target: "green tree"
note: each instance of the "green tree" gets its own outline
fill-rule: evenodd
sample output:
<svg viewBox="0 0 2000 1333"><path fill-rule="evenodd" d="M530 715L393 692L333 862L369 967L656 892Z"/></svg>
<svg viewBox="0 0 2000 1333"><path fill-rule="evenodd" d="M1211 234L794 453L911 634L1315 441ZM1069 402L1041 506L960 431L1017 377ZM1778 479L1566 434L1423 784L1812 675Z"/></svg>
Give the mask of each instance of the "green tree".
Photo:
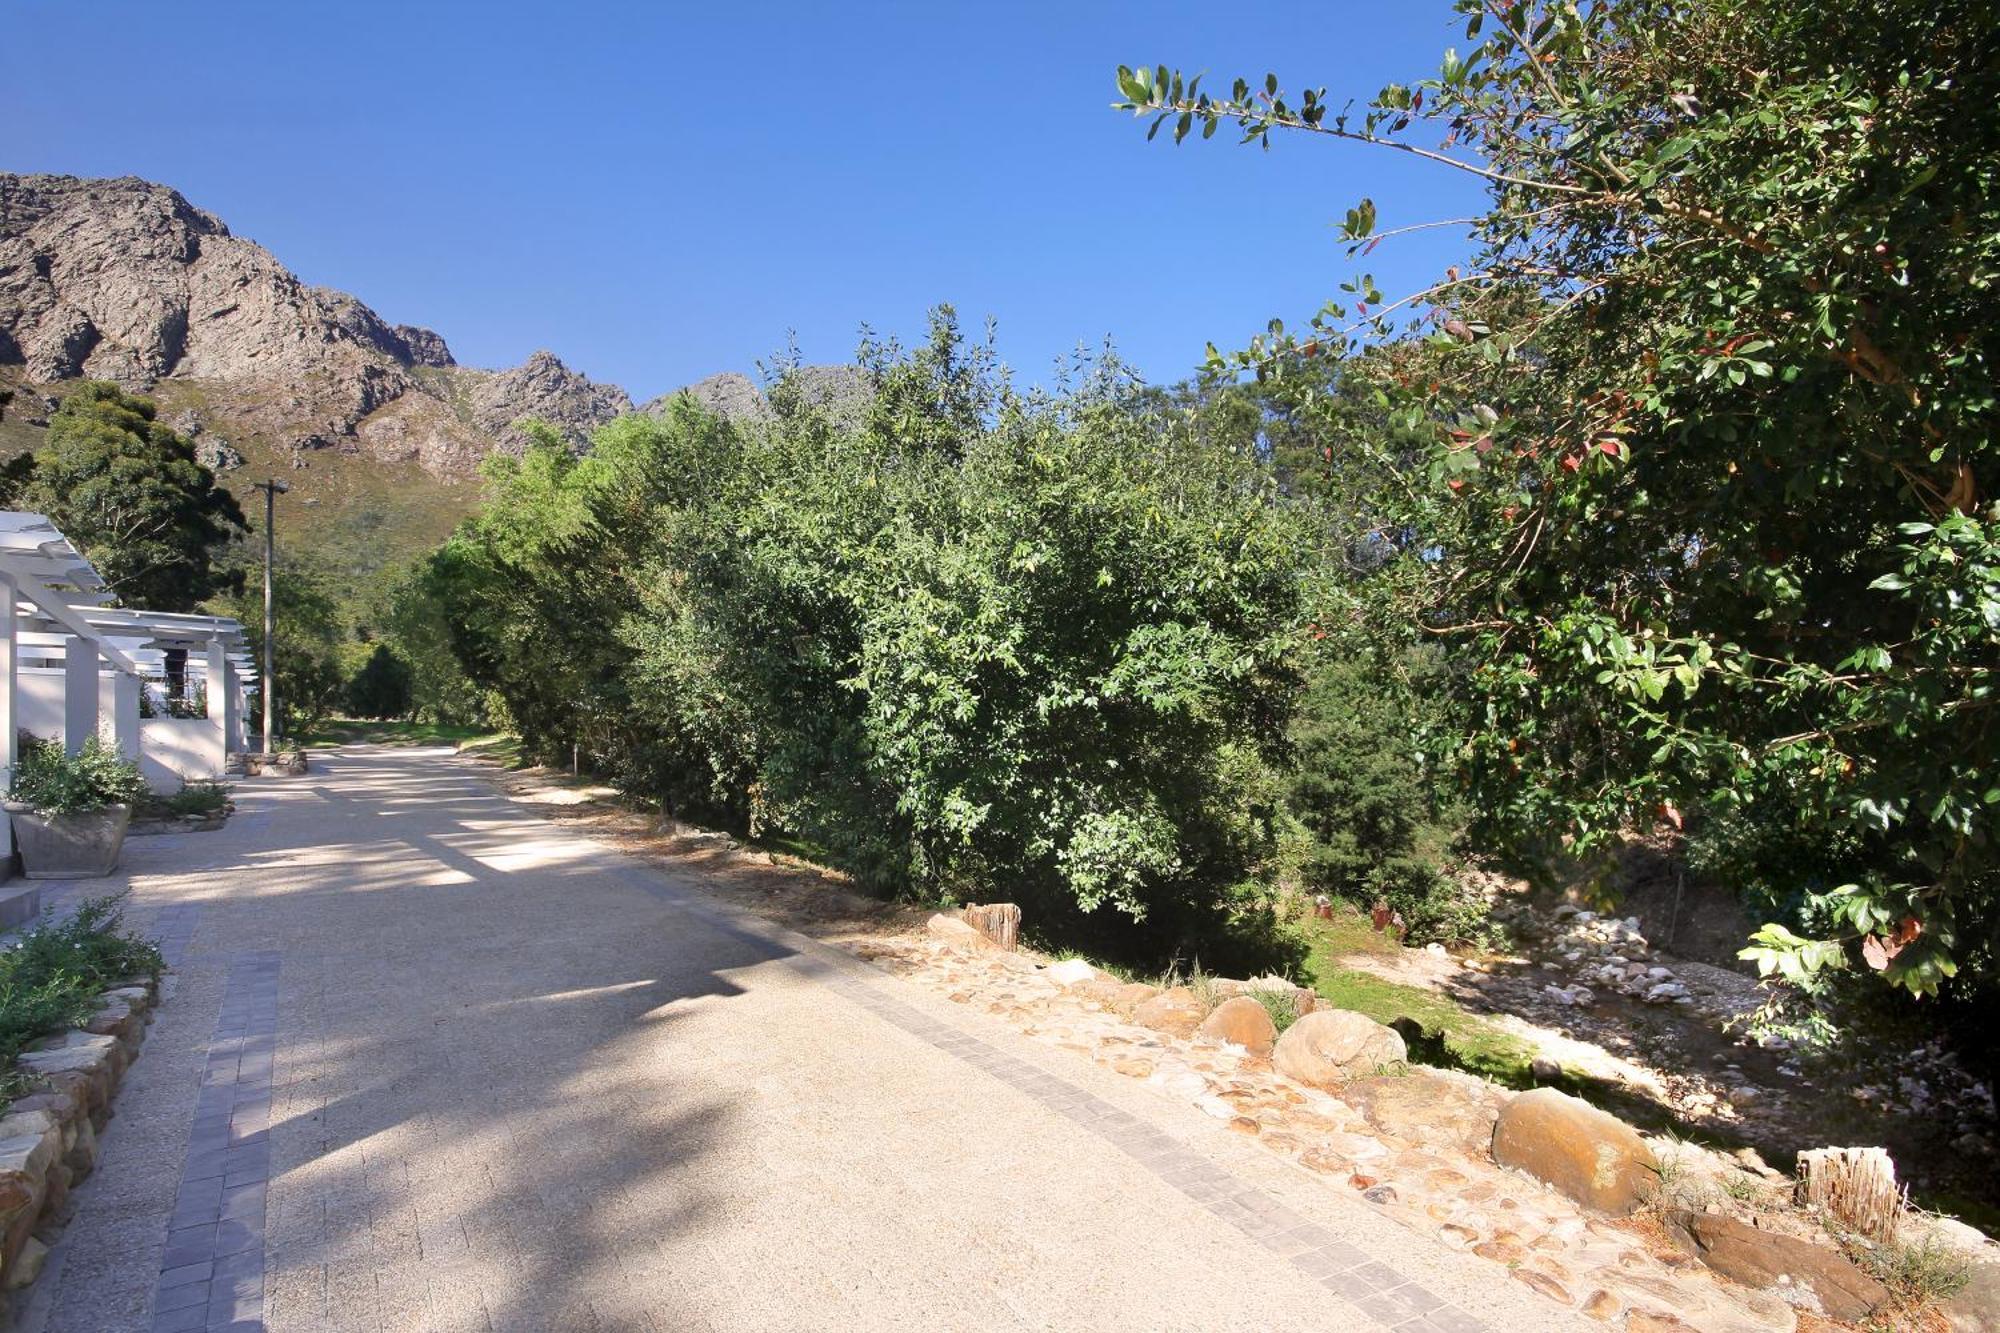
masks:
<svg viewBox="0 0 2000 1333"><path fill-rule="evenodd" d="M291 737L332 715L343 705L348 674L343 665L343 649L352 636L341 606L322 570L293 558L274 569L273 596L276 631L273 648L277 729ZM212 602L204 609L234 618L244 626L248 649L260 672L263 659L263 607L261 582L254 592L238 591ZM255 736L261 723L261 700L254 699L245 730Z"/></svg>
<svg viewBox="0 0 2000 1333"><path fill-rule="evenodd" d="M1973 0L1851 0L1799 8L1765 0L1624 1L1581 7L1520 0L1461 0L1472 47L1419 85L1390 85L1362 112L1338 111L1319 89L1289 96L1274 77L1215 97L1168 69L1119 72L1125 104L1188 137L1230 122L1262 146L1285 130L1419 157L1484 179L1491 202L1472 224L1478 255L1421 291L1391 299L1363 272L1300 330L1275 329L1215 365L1277 379L1324 358L1391 372L1372 377L1391 437L1423 445L1373 496L1402 567L1372 602L1382 634L1443 641L1460 665L1459 724L1450 750L1494 835L1532 852L1565 837L1582 850L1661 819L1686 825L1695 851L1771 910L1747 956L1802 984L1832 965L1865 967L1918 994L1937 990L1964 964L1991 980L2000 907L1995 702L2000 696L2000 447L1995 286L2000 274L2000 62L1993 61L1991 7ZM1375 202L1361 200L1344 223L1357 254L1410 222L1380 232ZM1338 449L1381 456L1382 435L1335 434Z"/></svg>
<svg viewBox="0 0 2000 1333"><path fill-rule="evenodd" d="M773 420L736 428L684 401L662 419L631 417L604 428L582 460L551 446L495 466L488 506L433 558L426 573L468 676L499 692L532 741L564 752L574 737L602 768L680 808L697 807L813 846L875 887L928 897L1005 895L1028 904L1038 927L1154 963L1177 951L1215 965L1283 958L1267 911L1282 793L1273 771L1297 677L1306 558L1296 515L1254 450L1131 391L1112 366L1058 395L1014 393L986 345L966 341L946 310L921 348L864 348L865 403L831 403L792 373L772 385Z"/></svg>
<svg viewBox="0 0 2000 1333"><path fill-rule="evenodd" d="M124 604L154 610L185 611L231 586L232 569L222 557L227 546L248 529L237 502L196 459L191 443L155 420L155 405L108 382L85 381L72 390L51 418L46 438L14 502L46 514L87 557Z"/></svg>
<svg viewBox="0 0 2000 1333"><path fill-rule="evenodd" d="M440 602L428 577L429 562L421 559L408 568L391 573L380 594L373 620L398 660L406 664L410 675L409 713L416 718L444 724L467 724L486 721L485 693L468 678L452 650L449 609Z"/></svg>
<svg viewBox="0 0 2000 1333"><path fill-rule="evenodd" d="M413 709L413 678L411 668L388 645L378 642L346 684L345 699L348 716L361 718L394 719L408 717Z"/></svg>

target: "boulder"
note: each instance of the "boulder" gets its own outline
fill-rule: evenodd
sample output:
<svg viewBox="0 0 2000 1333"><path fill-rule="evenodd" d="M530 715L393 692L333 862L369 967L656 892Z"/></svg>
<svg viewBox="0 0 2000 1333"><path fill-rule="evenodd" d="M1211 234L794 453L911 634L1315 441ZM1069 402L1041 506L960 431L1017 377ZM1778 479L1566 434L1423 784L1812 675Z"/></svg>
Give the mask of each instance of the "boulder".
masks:
<svg viewBox="0 0 2000 1333"><path fill-rule="evenodd" d="M1953 1333L2000 1333L2000 1261L1989 1260L1984 1262L1975 1262L1969 1267L1967 1285L1950 1298L1940 1303L1939 1309Z"/></svg>
<svg viewBox="0 0 2000 1333"><path fill-rule="evenodd" d="M1710 1269L1746 1286L1759 1289L1810 1290L1826 1317L1846 1322L1860 1322L1890 1298L1886 1288L1833 1249L1753 1226L1722 1214L1684 1213L1675 1218L1674 1230Z"/></svg>
<svg viewBox="0 0 2000 1333"><path fill-rule="evenodd" d="M1042 974L1064 988L1095 980L1103 974L1084 959L1069 959L1050 964Z"/></svg>
<svg viewBox="0 0 2000 1333"><path fill-rule="evenodd" d="M1132 1011L1133 1020L1143 1026L1178 1037L1190 1037L1207 1016L1207 1008L1189 987L1177 986L1158 993L1138 1004Z"/></svg>
<svg viewBox="0 0 2000 1333"><path fill-rule="evenodd" d="M1628 1215L1638 1208L1657 1181L1656 1158L1636 1131L1612 1116L1556 1089L1541 1088L1513 1097L1498 1115L1490 1149L1497 1164L1525 1172L1589 1207L1613 1215Z"/></svg>
<svg viewBox="0 0 2000 1333"><path fill-rule="evenodd" d="M1358 1078L1341 1089L1342 1098L1359 1108L1372 1126L1383 1133L1430 1147L1445 1145L1474 1156L1484 1156L1492 1141L1495 1123L1510 1094L1482 1080L1457 1072L1413 1067L1404 1074Z"/></svg>
<svg viewBox="0 0 2000 1333"><path fill-rule="evenodd" d="M1315 1088L1332 1089L1406 1061L1407 1048L1402 1037L1393 1030L1353 1011L1331 1009L1314 1011L1298 1019L1277 1041L1272 1058L1279 1072Z"/></svg>
<svg viewBox="0 0 2000 1333"><path fill-rule="evenodd" d="M1115 983L1106 1001L1107 1007L1122 1016L1131 1017L1139 1006L1160 993L1160 988L1143 983Z"/></svg>
<svg viewBox="0 0 2000 1333"><path fill-rule="evenodd" d="M1202 1021L1198 1030L1201 1035L1215 1041L1232 1043L1259 1055L1269 1055L1278 1037L1275 1023L1262 1003L1248 996L1237 996L1223 1002Z"/></svg>
<svg viewBox="0 0 2000 1333"><path fill-rule="evenodd" d="M997 950L997 945L960 917L945 913L936 913L927 920L927 930L948 944L972 950Z"/></svg>

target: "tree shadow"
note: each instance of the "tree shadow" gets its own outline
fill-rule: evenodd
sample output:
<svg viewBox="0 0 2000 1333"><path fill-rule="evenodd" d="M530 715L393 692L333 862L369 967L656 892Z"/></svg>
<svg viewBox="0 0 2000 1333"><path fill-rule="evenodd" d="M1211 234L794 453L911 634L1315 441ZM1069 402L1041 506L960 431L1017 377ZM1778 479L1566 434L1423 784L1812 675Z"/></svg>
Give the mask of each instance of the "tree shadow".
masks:
<svg viewBox="0 0 2000 1333"><path fill-rule="evenodd" d="M324 1301L310 1316L340 1327L457 1327L455 1317L482 1310L493 1328L700 1327L703 1288L669 1265L664 1241L705 1237L728 1225L725 1174L707 1159L739 1137L743 1090L704 1082L668 1057L698 1006L744 994L733 976L789 956L785 946L677 910L655 881L584 840L518 813L479 779L375 764L362 756L334 760L341 782L304 781L265 789L257 817L174 860L173 874L202 878L234 871L231 889L203 897L204 936L281 952L279 1034L267 1224L267 1302ZM301 830L312 845L260 850L276 819Z"/></svg>

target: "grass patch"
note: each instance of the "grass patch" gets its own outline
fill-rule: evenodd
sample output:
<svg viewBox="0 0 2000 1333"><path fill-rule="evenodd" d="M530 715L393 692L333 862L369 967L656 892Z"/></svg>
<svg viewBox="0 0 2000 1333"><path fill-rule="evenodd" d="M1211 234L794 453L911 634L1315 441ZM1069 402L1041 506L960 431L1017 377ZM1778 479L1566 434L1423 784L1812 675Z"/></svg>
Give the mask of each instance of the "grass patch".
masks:
<svg viewBox="0 0 2000 1333"><path fill-rule="evenodd" d="M1918 1311L1956 1296L1970 1282L1971 1268L1969 1258L1933 1234L1926 1234L1914 1241L1893 1240L1874 1244L1850 1240L1847 1247L1853 1259L1892 1292L1904 1307Z"/></svg>
<svg viewBox="0 0 2000 1333"><path fill-rule="evenodd" d="M164 964L155 944L123 929L119 896L86 900L67 921L23 931L0 954L0 1069L12 1071L16 1056L52 1031L82 1024L94 1013L94 999L101 991L132 978L143 976L157 978Z"/></svg>
<svg viewBox="0 0 2000 1333"><path fill-rule="evenodd" d="M519 769L527 766L528 761L524 753L521 739L512 733L483 735L459 742L458 748L461 753L472 754L493 760L510 769Z"/></svg>
<svg viewBox="0 0 2000 1333"><path fill-rule="evenodd" d="M1355 913L1343 910L1331 921L1312 919L1306 926L1311 945L1305 968L1308 983L1330 1006L1356 1011L1404 1033L1413 1061L1461 1069L1510 1087L1533 1087L1531 1046L1463 1008L1449 998L1421 987L1402 984L1338 963L1338 958L1359 952L1388 954L1402 947Z"/></svg>
<svg viewBox="0 0 2000 1333"><path fill-rule="evenodd" d="M228 807L231 788L220 781L193 781L183 783L179 790L170 794L147 793L138 800L135 815L140 818L155 819L192 816L205 817L221 813Z"/></svg>
<svg viewBox="0 0 2000 1333"><path fill-rule="evenodd" d="M1253 986L1246 993L1263 1007L1271 1019L1277 1032L1281 1034L1299 1019L1299 1000L1296 991L1288 988L1282 990L1261 986Z"/></svg>
<svg viewBox="0 0 2000 1333"><path fill-rule="evenodd" d="M444 724L399 720L329 719L310 731L293 738L293 743L305 749L324 748L359 743L418 746L454 745L462 749L471 749L515 738L503 737L486 726Z"/></svg>

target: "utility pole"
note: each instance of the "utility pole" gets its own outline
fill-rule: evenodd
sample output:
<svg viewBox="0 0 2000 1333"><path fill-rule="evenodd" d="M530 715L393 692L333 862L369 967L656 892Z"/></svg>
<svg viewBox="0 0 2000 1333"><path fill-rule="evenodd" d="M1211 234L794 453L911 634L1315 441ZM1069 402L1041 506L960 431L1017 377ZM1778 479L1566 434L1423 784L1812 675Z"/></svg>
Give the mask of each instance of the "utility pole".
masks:
<svg viewBox="0 0 2000 1333"><path fill-rule="evenodd" d="M288 484L276 478L269 478L266 482L254 484L252 488L264 492L266 499L263 600L263 655L261 684L263 735L262 751L267 756L273 753L274 709L273 647L274 625L274 593L273 586L275 495L289 491Z"/></svg>

